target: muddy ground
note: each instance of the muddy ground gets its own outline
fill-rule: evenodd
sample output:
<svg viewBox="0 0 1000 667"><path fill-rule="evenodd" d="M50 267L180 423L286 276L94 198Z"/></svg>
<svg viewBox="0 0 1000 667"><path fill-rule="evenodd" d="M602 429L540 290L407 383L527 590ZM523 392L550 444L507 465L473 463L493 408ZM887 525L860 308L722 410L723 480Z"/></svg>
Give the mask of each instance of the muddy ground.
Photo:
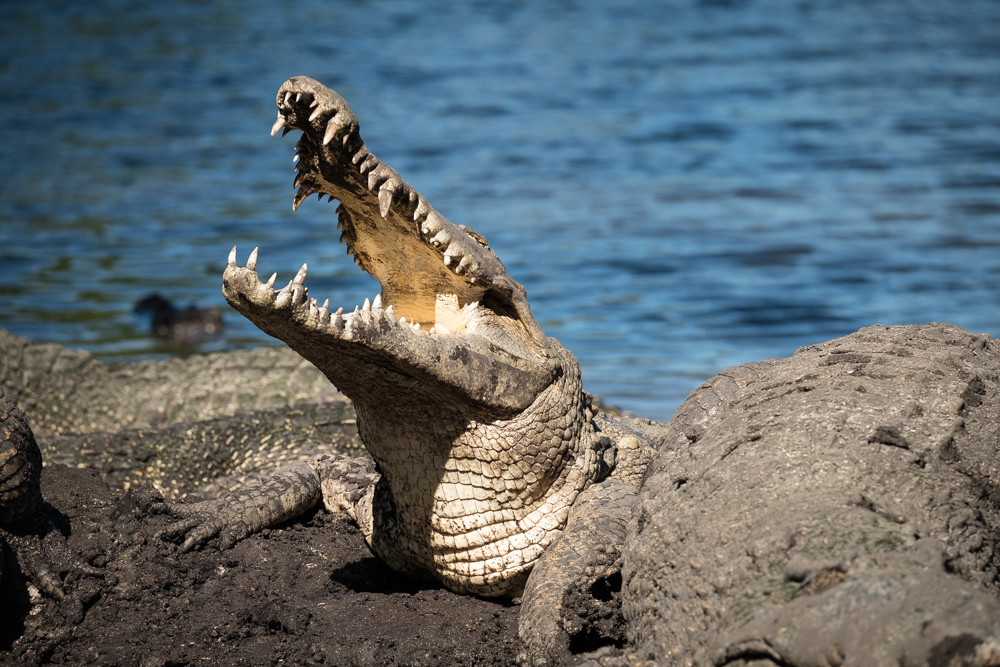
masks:
<svg viewBox="0 0 1000 667"><path fill-rule="evenodd" d="M187 554L153 536L171 520L142 510L155 494L147 487L125 492L111 490L94 471L49 465L43 473L43 496L59 530L46 539L60 543L61 532L73 556L99 570L100 576L72 571L66 575L67 598L61 602L34 595L34 604L19 604L31 589L11 587L9 575L0 589L0 665L82 664L162 666L203 665L513 665L521 646L517 637L518 606L456 595L436 585L394 575L368 551L358 530L345 519L320 510L291 525L250 537L223 553L215 545Z"/></svg>

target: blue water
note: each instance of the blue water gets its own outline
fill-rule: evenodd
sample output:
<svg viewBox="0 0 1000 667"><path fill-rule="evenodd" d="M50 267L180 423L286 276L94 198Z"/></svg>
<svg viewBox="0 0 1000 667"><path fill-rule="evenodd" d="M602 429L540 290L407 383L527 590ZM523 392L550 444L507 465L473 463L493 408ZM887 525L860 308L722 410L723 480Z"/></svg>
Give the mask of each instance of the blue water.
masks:
<svg viewBox="0 0 1000 667"><path fill-rule="evenodd" d="M332 205L311 199L292 214L292 138L269 138L276 89L286 77L305 73L339 90L355 108L367 144L427 196L441 213L484 234L528 293L537 319L579 357L588 389L645 417L666 418L700 381L733 364L775 356L873 324L945 321L1000 337L1000 3L994 0L879 2L869 0L783 1L507 3L431 1L149 2L37 0L0 6L0 325L20 335L85 348L112 362L192 352L151 339L130 312L134 302L154 291L178 303L226 308L226 335L196 351L275 344L225 305L219 287L228 249L261 247L260 272L287 278L308 261L311 294L350 308L378 291L338 246Z"/></svg>

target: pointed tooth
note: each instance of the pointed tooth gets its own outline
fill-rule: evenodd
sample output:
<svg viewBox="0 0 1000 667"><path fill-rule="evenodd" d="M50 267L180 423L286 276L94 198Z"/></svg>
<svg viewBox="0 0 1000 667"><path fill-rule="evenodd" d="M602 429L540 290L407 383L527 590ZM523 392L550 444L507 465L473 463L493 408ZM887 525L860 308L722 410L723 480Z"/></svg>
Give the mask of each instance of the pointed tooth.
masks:
<svg viewBox="0 0 1000 667"><path fill-rule="evenodd" d="M366 298L362 308L363 311L367 311L370 312L371 310L371 305L369 299Z"/></svg>
<svg viewBox="0 0 1000 667"><path fill-rule="evenodd" d="M291 281L287 286L278 292L275 302L275 307L280 309L287 305L291 301L292 293L291 288L293 283Z"/></svg>
<svg viewBox="0 0 1000 667"><path fill-rule="evenodd" d="M319 106L320 102L319 102L318 98L314 98L312 102L309 104L310 108L314 108L318 106Z"/></svg>
<svg viewBox="0 0 1000 667"><path fill-rule="evenodd" d="M307 265L308 264L304 263L298 272L293 280L294 283L301 285L303 284L307 274Z"/></svg>
<svg viewBox="0 0 1000 667"><path fill-rule="evenodd" d="M301 92L297 92L296 95L296 102L297 102L301 101L302 95L302 93Z"/></svg>
<svg viewBox="0 0 1000 667"><path fill-rule="evenodd" d="M369 157L370 153L366 147L362 146L354 155L352 158L352 163L355 164Z"/></svg>
<svg viewBox="0 0 1000 667"><path fill-rule="evenodd" d="M292 95L291 91L287 91L285 96L284 99L284 104L285 106L289 106Z"/></svg>
<svg viewBox="0 0 1000 667"><path fill-rule="evenodd" d="M318 106L312 111L308 119L310 123L311 122L321 115L322 111Z"/></svg>
<svg viewBox="0 0 1000 667"><path fill-rule="evenodd" d="M450 266L451 263L453 259L453 256L445 254L443 258L443 262L445 266Z"/></svg>
<svg viewBox="0 0 1000 667"><path fill-rule="evenodd" d="M276 279L277 275L275 271L271 276L267 282L267 287L273 289Z"/></svg>
<svg viewBox="0 0 1000 667"><path fill-rule="evenodd" d="M228 257L227 264L229 266L236 267L236 246L234 245Z"/></svg>
<svg viewBox="0 0 1000 667"><path fill-rule="evenodd" d="M416 222L420 221L427 217L429 210L429 206L425 199L420 199L414 211L413 216L413 220Z"/></svg>
<svg viewBox="0 0 1000 667"><path fill-rule="evenodd" d="M382 304L381 295L379 294L374 297L372 304L372 308L376 310L382 309Z"/></svg>
<svg viewBox="0 0 1000 667"><path fill-rule="evenodd" d="M277 119L272 126L271 132L271 136L275 136L279 130L286 126L286 119L283 115L279 113Z"/></svg>
<svg viewBox="0 0 1000 667"><path fill-rule="evenodd" d="M369 155L362 163L359 167L359 173L364 174L372 170L379 164L379 160L373 155Z"/></svg>
<svg viewBox="0 0 1000 667"><path fill-rule="evenodd" d="M329 299L326 299L322 307L325 309L329 310Z"/></svg>
<svg viewBox="0 0 1000 667"><path fill-rule="evenodd" d="M405 316L402 316L399 321L400 324L404 326L408 325L407 324Z"/></svg>
<svg viewBox="0 0 1000 667"><path fill-rule="evenodd" d="M384 188L380 190L378 195L381 218L386 219L393 199L393 192L387 188Z"/></svg>
<svg viewBox="0 0 1000 667"><path fill-rule="evenodd" d="M389 305L385 310L386 315L390 317L394 318L394 307L393 305Z"/></svg>
<svg viewBox="0 0 1000 667"><path fill-rule="evenodd" d="M428 333L431 334L436 334L436 328L432 326L429 330Z"/></svg>
<svg viewBox="0 0 1000 667"><path fill-rule="evenodd" d="M337 328L343 328L344 322L343 312L343 308L341 307L333 314L332 321L333 325Z"/></svg>
<svg viewBox="0 0 1000 667"><path fill-rule="evenodd" d="M338 127L333 118L332 117L327 126L323 139L323 145L328 145L333 139L336 135L339 128Z"/></svg>
<svg viewBox="0 0 1000 667"><path fill-rule="evenodd" d="M298 153L294 153L296 154L293 157L293 164L298 163L300 159L300 155Z"/></svg>
<svg viewBox="0 0 1000 667"><path fill-rule="evenodd" d="M250 270L256 270L256 265L258 257L258 247L255 247L251 253L246 264L246 268Z"/></svg>
<svg viewBox="0 0 1000 667"><path fill-rule="evenodd" d="M312 187L312 183L305 183L296 193L293 199L293 212L312 194L316 192Z"/></svg>

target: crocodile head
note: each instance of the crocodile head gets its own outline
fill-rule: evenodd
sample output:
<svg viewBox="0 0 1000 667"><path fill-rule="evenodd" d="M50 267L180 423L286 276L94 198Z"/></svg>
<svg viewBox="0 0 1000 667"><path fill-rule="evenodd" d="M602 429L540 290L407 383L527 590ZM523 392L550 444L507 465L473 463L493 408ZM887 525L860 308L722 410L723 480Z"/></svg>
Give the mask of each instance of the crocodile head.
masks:
<svg viewBox="0 0 1000 667"><path fill-rule="evenodd" d="M224 294L229 303L264 331L281 339L322 369L348 396L358 370L343 362L348 357L390 366L399 374L455 387L467 397L500 408L523 409L556 377L560 364L549 351L550 345L531 312L524 288L512 279L485 239L470 228L453 224L436 211L422 195L370 152L360 137L357 119L344 98L312 79L300 76L287 80L276 95L279 114L271 132L302 130L297 146L294 210L313 193L338 201L340 238L357 265L381 283L381 293L352 312L330 311L328 298L322 306L307 294L305 264L284 289L274 290L275 276L263 284L256 275L257 251L253 251L245 267L236 266L235 247L224 277Z"/></svg>
<svg viewBox="0 0 1000 667"><path fill-rule="evenodd" d="M534 563L564 528L572 501L593 481L606 472L575 358L554 339L546 338L532 314L522 287L511 278L484 238L470 229L452 224L362 143L355 114L339 94L304 76L286 80L277 94L279 116L271 132L298 130L295 208L313 193L338 201L340 236L358 266L381 282L381 293L351 313L317 304L305 284L305 264L284 288L275 291L275 276L262 283L257 274L257 250L239 267L234 247L224 275L223 292L228 302L265 332L280 339L320 369L355 404L359 434L381 473L371 504L370 526L361 525L373 550L395 570L437 578L454 590L490 596L517 593Z"/></svg>

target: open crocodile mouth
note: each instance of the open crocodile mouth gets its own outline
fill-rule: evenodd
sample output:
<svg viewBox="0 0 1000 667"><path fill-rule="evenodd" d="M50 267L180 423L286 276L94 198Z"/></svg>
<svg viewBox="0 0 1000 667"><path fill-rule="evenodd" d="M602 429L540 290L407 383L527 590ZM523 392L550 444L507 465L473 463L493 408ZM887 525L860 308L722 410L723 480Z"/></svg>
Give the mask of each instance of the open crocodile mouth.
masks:
<svg viewBox="0 0 1000 667"><path fill-rule="evenodd" d="M350 312L341 308L331 311L328 299L321 305L307 293L305 263L288 285L275 290L276 275L262 283L257 274L258 250L254 249L244 267L237 264L235 247L230 253L223 281L223 293L230 304L265 332L282 340L318 365L335 349L346 355L393 367L409 376L418 368L444 378L448 373L430 369L428 359L437 359L437 363L476 356L503 365L511 386L483 387L481 395L517 394L520 398L496 398L503 403L528 397L528 385L536 388L550 381L559 364L550 354L548 341L531 313L523 287L512 279L484 238L469 228L453 224L435 210L425 198L370 152L361 139L356 117L341 96L308 77L293 77L284 83L276 96L279 113L271 132L301 130L303 134L296 145L295 210L312 193L336 199L341 240L359 267L380 281L381 293ZM343 381L350 381L334 370L322 369ZM495 372L481 382L495 381Z"/></svg>
<svg viewBox="0 0 1000 667"><path fill-rule="evenodd" d="M309 310L299 314L317 325L338 327L365 313L376 313L416 332L435 334L473 333L485 320L532 347L545 348L545 337L531 313L523 288L511 278L484 238L467 227L455 225L438 213L414 188L400 178L397 172L374 156L361 140L357 120L346 101L333 91L306 77L294 77L283 84L276 97L279 113L271 134L298 129L303 133L295 148L296 168L294 210L312 193L338 200L338 228L342 230L340 240L359 267L380 281L382 293L352 313L330 312L328 302L321 306L306 296L306 265L285 288L274 292L274 279L254 286L255 302L271 301L274 308L299 307ZM256 250L246 268L256 270ZM230 266L235 266L235 256L230 256Z"/></svg>

